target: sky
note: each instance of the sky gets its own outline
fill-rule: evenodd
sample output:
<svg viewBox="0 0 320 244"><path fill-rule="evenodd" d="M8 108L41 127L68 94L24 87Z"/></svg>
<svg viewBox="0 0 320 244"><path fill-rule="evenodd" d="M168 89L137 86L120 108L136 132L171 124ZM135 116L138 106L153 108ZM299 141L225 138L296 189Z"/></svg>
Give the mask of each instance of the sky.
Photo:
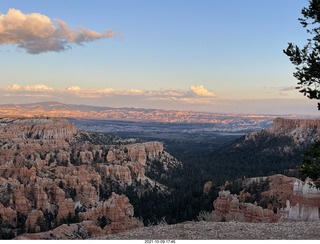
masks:
<svg viewBox="0 0 320 244"><path fill-rule="evenodd" d="M302 46L308 37L305 30L298 21L303 7L309 5L307 0L271 0L267 1L247 0L240 1L236 0L223 1L219 0L103 0L58 0L52 1L30 0L1 0L0 11L0 103L29 103L43 101L56 101L65 103L115 107L154 108L226 113L311 114L318 115L317 101L307 99L294 88L297 82L293 75L294 67L282 50L286 48L289 41Z"/></svg>

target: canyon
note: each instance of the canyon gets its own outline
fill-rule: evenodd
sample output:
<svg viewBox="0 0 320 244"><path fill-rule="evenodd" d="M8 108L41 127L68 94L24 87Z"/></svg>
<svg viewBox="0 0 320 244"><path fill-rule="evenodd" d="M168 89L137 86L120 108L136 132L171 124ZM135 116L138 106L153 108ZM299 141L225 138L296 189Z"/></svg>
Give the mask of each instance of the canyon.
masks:
<svg viewBox="0 0 320 244"><path fill-rule="evenodd" d="M82 235L87 236L96 233L116 233L141 226L142 222L134 217L134 209L126 195L114 193L124 191L132 185L138 194L156 190L167 195L171 190L166 186L147 176L148 171L154 170L153 162L157 161L157 167L161 166L162 177L170 177L171 171L182 167L182 163L163 150L163 144L159 142L151 142L139 143L134 139L123 139L116 136L96 133L90 133L76 129L74 124L69 123L65 119L42 117L23 118L19 117L6 117L0 119L0 225L3 230L13 230L15 234L23 234L20 238L33 238L32 232L43 232L57 228L61 225L66 223L70 224L75 223L85 229L96 229ZM50 232L51 237L56 235Z"/></svg>
<svg viewBox="0 0 320 244"><path fill-rule="evenodd" d="M148 212L152 224L161 224L160 217L166 216L167 220L177 223L178 214L185 214L185 219L194 219L194 208L200 204L203 208L207 203L215 210L209 214L214 221L229 221L261 223L288 223L300 221L319 221L320 193L314 188L309 188L312 183L309 179L303 181L295 177L278 174L265 174L266 170L250 161L250 170L255 167L262 169L262 177L249 177L246 173L237 179L231 177L220 189L216 196L217 182L214 174L208 183L202 182L203 189L189 190L195 179L201 175L201 171L195 171L198 161L194 162L194 168L187 166L167 152L162 142L120 137L112 134L80 130L73 124L64 119L43 116L33 117L10 116L0 118L0 227L2 232L13 233L16 239L90 239L108 238L112 235L123 232L144 229L145 219L136 217ZM276 118L271 127L256 132L252 132L221 148L220 152L227 152L229 157L240 148L244 152L250 147L258 155L280 155L276 163L282 164L283 155L295 156L319 138L320 125L319 120L292 120L284 118ZM229 171L234 167L241 173L237 164L228 164L226 160L221 166L226 166ZM154 216L154 206L158 207L157 211L168 215ZM295 169L285 164L284 168L295 174ZM218 167L213 169L220 174L224 174ZM180 213L181 205L187 208ZM238 159L243 156L237 154Z"/></svg>

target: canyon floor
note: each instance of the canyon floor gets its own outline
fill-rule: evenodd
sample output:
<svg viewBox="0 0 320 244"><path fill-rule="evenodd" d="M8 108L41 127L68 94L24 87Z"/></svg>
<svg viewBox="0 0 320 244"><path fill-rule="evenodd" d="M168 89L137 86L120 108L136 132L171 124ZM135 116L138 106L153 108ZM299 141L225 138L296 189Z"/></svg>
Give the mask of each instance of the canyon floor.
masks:
<svg viewBox="0 0 320 244"><path fill-rule="evenodd" d="M202 222L187 222L174 225L160 225L140 228L117 234L102 236L98 239L123 240L212 240L210 239L219 240L299 240L316 240L320 239L320 222L298 222L276 223L255 223L233 222Z"/></svg>

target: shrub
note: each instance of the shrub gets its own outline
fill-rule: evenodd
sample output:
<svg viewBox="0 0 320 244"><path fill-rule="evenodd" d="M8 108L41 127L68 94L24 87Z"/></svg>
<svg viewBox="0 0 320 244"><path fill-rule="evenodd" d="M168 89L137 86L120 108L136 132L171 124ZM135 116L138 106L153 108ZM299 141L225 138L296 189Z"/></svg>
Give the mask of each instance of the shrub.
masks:
<svg viewBox="0 0 320 244"><path fill-rule="evenodd" d="M216 218L215 220L213 213L212 212L202 211L201 211L197 217L197 220L200 221L215 222L216 222Z"/></svg>

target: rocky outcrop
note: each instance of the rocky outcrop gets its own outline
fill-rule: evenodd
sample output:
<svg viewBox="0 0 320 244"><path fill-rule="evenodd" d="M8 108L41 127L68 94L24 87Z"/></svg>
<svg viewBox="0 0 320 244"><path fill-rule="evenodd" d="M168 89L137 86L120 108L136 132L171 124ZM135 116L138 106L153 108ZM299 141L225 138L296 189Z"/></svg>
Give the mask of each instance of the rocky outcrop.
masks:
<svg viewBox="0 0 320 244"><path fill-rule="evenodd" d="M36 210L38 211L33 211L28 214L28 217L25 223L25 226L28 231L36 232L40 232L40 226L38 224L38 220L39 218L43 218L43 212L40 210Z"/></svg>
<svg viewBox="0 0 320 244"><path fill-rule="evenodd" d="M93 158L93 153L90 151L81 151L79 154L79 159L81 163L88 163L92 162L94 157Z"/></svg>
<svg viewBox="0 0 320 244"><path fill-rule="evenodd" d="M235 193L234 195L230 194L230 191L223 191L219 192L219 196L214 202L214 216L218 219L224 218L243 220L249 222L273 222L296 221L319 221L320 191L314 187L312 182L308 179L304 182L298 179L277 174L267 177L260 177L240 179L236 181L237 186L241 185L242 189L237 196ZM257 195L253 195L253 199L257 199L258 202L252 203L246 202L251 199L254 191L260 196L258 200ZM268 203L264 209L258 204L264 204ZM231 183L227 183L223 188L227 188Z"/></svg>
<svg viewBox="0 0 320 244"><path fill-rule="evenodd" d="M40 118L17 118L7 119L9 118L0 119L0 139L27 139L60 140L70 140L77 131L74 124L68 123L66 120L58 118L51 118L43 117L45 118L38 117Z"/></svg>
<svg viewBox="0 0 320 244"><path fill-rule="evenodd" d="M105 217L111 221L111 225L108 227L111 233L117 233L131 229L143 226L142 222L138 221L137 219L133 218L134 212L132 205L129 203L129 199L124 195L120 195L113 193L105 202L101 203L96 207L86 212L78 214L83 220L95 220L99 218Z"/></svg>
<svg viewBox="0 0 320 244"><path fill-rule="evenodd" d="M0 202L0 213L2 220L3 223L6 223L7 226L12 227L16 227L17 223L16 222L17 214L16 210L13 209L9 207L4 207Z"/></svg>
<svg viewBox="0 0 320 244"><path fill-rule="evenodd" d="M81 202L84 206L90 206L95 205L93 204L99 200L99 198L98 193L96 188L90 183L86 182L82 183L80 184L82 185L77 185L75 189L77 193L75 198Z"/></svg>
<svg viewBox="0 0 320 244"><path fill-rule="evenodd" d="M36 208L38 209L42 209L44 210L49 208L50 206L47 195L43 188L39 185L38 184L34 186L33 192L36 204Z"/></svg>
<svg viewBox="0 0 320 244"><path fill-rule="evenodd" d="M49 230L62 223L78 222L78 225L67 227L70 231L74 228L83 228L83 233L75 238L97 234L116 233L141 226L141 222L133 217L133 208L126 196L122 195L110 194L115 191L124 192L128 186L139 186L133 188L139 196L143 193L151 191L156 187L161 194L169 194L167 187L146 176L149 170L160 170L164 172L166 177L170 177L171 170L182 166L180 162L163 150L163 143L157 142L135 143L138 141L127 139L123 141L118 136L115 144L112 135L97 133L89 133L77 130L74 126L63 119L42 117L34 118L12 118L0 118L0 212L1 218L0 227L8 230L36 232ZM102 228L98 220L103 217L109 220L108 224ZM59 236L54 229L50 234ZM90 221L94 221L95 225L89 226Z"/></svg>
<svg viewBox="0 0 320 244"><path fill-rule="evenodd" d="M106 175L107 177L120 183L123 184L131 185L132 183L131 173L130 168L126 166L116 165L110 165L106 167Z"/></svg>
<svg viewBox="0 0 320 244"><path fill-rule="evenodd" d="M131 146L128 150L128 155L131 161L137 162L141 164L145 164L146 162L146 151L144 146L140 145L133 145L135 146Z"/></svg>
<svg viewBox="0 0 320 244"><path fill-rule="evenodd" d="M267 223L272 222L277 222L280 216L275 214L272 210L264 209L262 207L249 203L240 203L238 199L230 194L230 191L220 191L219 196L214 202L214 210L213 214L215 219L221 220L225 219L226 221L231 220L243 222Z"/></svg>
<svg viewBox="0 0 320 244"><path fill-rule="evenodd" d="M267 135L278 136L286 136L293 139L295 144L300 145L309 144L313 143L320 138L320 119L295 119L275 118L272 126L264 130L250 133L246 135L246 139L253 139L263 133Z"/></svg>
<svg viewBox="0 0 320 244"><path fill-rule="evenodd" d="M133 217L134 213L133 206L129 203L129 199L124 195L120 195L114 193L105 201L100 203L95 207L85 212L79 214L79 218L83 220L77 224L62 225L50 231L34 234L23 234L14 239L22 240L33 239L37 240L40 239L53 239L57 240L66 239L83 239L94 238L102 235L122 232L136 228L143 227L143 223L137 219ZM38 218L43 218L43 214L40 210L30 213L26 222L26 226L38 232L40 227L37 224ZM74 202L67 200L60 205L58 215L61 219L71 214L72 209L74 209ZM103 218L104 217L109 221L106 226L99 226L99 219Z"/></svg>
<svg viewBox="0 0 320 244"><path fill-rule="evenodd" d="M57 216L57 220L59 221L63 219L68 219L70 217L74 217L75 213L75 203L71 200L73 199L67 199L59 205L58 213Z"/></svg>
<svg viewBox="0 0 320 244"><path fill-rule="evenodd" d="M53 188L53 201L56 203L62 203L65 199L65 192L59 187L57 186Z"/></svg>
<svg viewBox="0 0 320 244"><path fill-rule="evenodd" d="M126 196L122 195L120 196L112 192L112 196L107 200L106 205L107 207L108 205L107 217L113 222L123 222L126 218L133 217L134 213L134 212L133 208L131 204L129 204L129 200Z"/></svg>
<svg viewBox="0 0 320 244"><path fill-rule="evenodd" d="M206 182L204 186L203 193L204 195L208 195L211 190L213 186L213 182L211 181L207 181L209 182Z"/></svg>
<svg viewBox="0 0 320 244"><path fill-rule="evenodd" d="M302 204L296 203L298 204L292 205L289 200L287 200L286 204L286 208L281 209L281 212L285 213L284 219L288 220L301 221L319 221L319 208L315 206Z"/></svg>
<svg viewBox="0 0 320 244"><path fill-rule="evenodd" d="M151 160L158 157L163 151L163 143L159 142L148 142L144 143L139 143L131 144L124 146L120 148L111 148L108 153L107 156L107 161L110 163L114 163L116 160L121 161L125 160L135 162L137 162L141 164L146 164L147 159Z"/></svg>
<svg viewBox="0 0 320 244"><path fill-rule="evenodd" d="M303 182L299 180L296 180L293 185L293 195L292 204L298 203L307 205L311 205L320 207L320 190L316 188L313 182L308 178Z"/></svg>
<svg viewBox="0 0 320 244"><path fill-rule="evenodd" d="M131 178L136 179L136 181L140 182L141 181L145 181L146 179L145 172L145 168L140 164L136 162L132 162L130 160L127 164L127 166L130 170L131 176Z"/></svg>
<svg viewBox="0 0 320 244"><path fill-rule="evenodd" d="M16 211L24 214L28 214L29 213L31 209L31 205L30 200L27 199L22 192L20 192L15 193L15 207ZM42 203L41 205L43 205Z"/></svg>
<svg viewBox="0 0 320 244"><path fill-rule="evenodd" d="M274 131L278 130L282 130L287 129L285 130L298 128L305 129L312 129L316 130L320 132L320 119L291 119L279 118L275 118L273 122L273 126L272 127Z"/></svg>
<svg viewBox="0 0 320 244"><path fill-rule="evenodd" d="M286 202L286 207L280 210L286 214L284 218L288 220L303 221L319 221L320 195L320 190L316 188L312 182L308 178L305 182L296 180L293 185L293 194L292 199L288 199Z"/></svg>

